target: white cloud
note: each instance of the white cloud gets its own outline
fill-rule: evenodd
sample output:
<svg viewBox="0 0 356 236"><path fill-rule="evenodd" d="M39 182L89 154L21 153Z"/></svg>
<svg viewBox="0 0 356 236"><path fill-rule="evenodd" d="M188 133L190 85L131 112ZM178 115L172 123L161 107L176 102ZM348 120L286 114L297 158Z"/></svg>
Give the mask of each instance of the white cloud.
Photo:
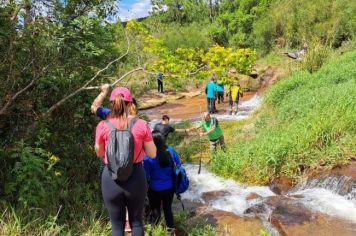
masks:
<svg viewBox="0 0 356 236"><path fill-rule="evenodd" d="M149 15L149 10L150 12L152 8L151 4L151 0L136 0L131 6L127 5L124 6L119 9L119 16L122 21L124 21L144 17Z"/></svg>

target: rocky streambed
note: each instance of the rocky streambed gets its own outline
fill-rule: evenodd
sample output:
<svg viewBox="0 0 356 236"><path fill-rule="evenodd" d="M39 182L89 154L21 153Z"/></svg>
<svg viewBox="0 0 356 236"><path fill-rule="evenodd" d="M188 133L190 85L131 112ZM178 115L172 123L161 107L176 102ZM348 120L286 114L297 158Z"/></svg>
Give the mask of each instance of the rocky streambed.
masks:
<svg viewBox="0 0 356 236"><path fill-rule="evenodd" d="M276 189L276 186L247 186L234 181L216 176L203 167L201 174L197 174L198 166L190 164L185 166L191 182L190 188L182 197L193 217L206 219L210 224L217 226L221 235L259 235L262 229L274 235L298 236L311 235L330 235L347 236L356 235L356 199L354 194L356 190L356 179L347 173L356 169L356 162L352 162L349 166L342 167L344 171L329 173L328 177L321 175L310 178L281 194L271 191L272 187Z"/></svg>

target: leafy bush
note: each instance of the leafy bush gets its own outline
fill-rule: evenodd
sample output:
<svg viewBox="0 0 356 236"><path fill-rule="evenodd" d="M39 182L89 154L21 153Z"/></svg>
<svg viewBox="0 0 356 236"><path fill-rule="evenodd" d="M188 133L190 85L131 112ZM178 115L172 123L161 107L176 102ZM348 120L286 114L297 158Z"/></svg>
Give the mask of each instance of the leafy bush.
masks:
<svg viewBox="0 0 356 236"><path fill-rule="evenodd" d="M353 1L343 0L317 0L313 1L305 0L277 0L272 2L269 7L253 24L252 39L254 39L254 45L265 52L268 52L278 40L283 41L283 46L294 48L302 46L304 42L311 42L316 37L322 45L328 46L339 47L346 41L350 40L355 37L356 27L355 14L350 13L356 11L356 5Z"/></svg>
<svg viewBox="0 0 356 236"><path fill-rule="evenodd" d="M315 42L312 42L308 49L307 53L304 55L303 60L303 68L307 70L312 73L318 71L325 61L327 61L330 53L328 48L317 41L313 41Z"/></svg>
<svg viewBox="0 0 356 236"><path fill-rule="evenodd" d="M332 166L336 164L347 162L348 158L356 153L356 140L354 139L356 131L356 112L356 103L354 98L356 94L356 68L355 64L356 58L356 50L343 56L339 59L326 64L317 72L313 74L306 72L299 72L290 77L279 82L269 90L265 96L265 104L257 116L255 127L242 135L248 135L252 138L240 140L233 137L237 136L241 138L241 134L230 137L234 146L229 149L227 153L218 153L213 161L212 168L215 172L221 175L231 177L243 182L266 183L274 176L285 175L296 178L304 173L308 169L317 168L321 165Z"/></svg>

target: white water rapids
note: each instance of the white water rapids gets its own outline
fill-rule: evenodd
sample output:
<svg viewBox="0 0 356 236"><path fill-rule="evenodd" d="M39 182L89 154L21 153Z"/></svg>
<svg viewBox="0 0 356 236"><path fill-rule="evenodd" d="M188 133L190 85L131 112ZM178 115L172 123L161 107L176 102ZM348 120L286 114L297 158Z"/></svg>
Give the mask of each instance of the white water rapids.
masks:
<svg viewBox="0 0 356 236"><path fill-rule="evenodd" d="M202 171L198 175L198 165L188 164L185 166L190 182L190 186L187 192L182 194L182 198L191 201L205 203L202 197L203 193L214 191L223 191L227 193L224 196L214 199L208 203L210 207L221 210L228 211L240 216L243 216L245 210L255 204L260 203L263 198L275 195L267 186L245 186L232 180L222 178L215 175L210 172L204 167L202 167ZM293 192L290 196L297 195L303 196L297 199L312 211L317 211L356 223L356 206L355 199L348 199L329 190L321 188L312 188ZM260 200L247 200L246 197L251 193L256 193L262 197Z"/></svg>
<svg viewBox="0 0 356 236"><path fill-rule="evenodd" d="M182 196L183 199L195 202L205 203L202 197L203 193L214 191L225 191L224 195L212 200L208 203L210 207L230 212L240 216L243 216L245 210L254 205L261 202L266 197L276 195L266 186L245 186L232 180L222 178L213 174L203 167L201 173L198 175L198 165L188 164L185 166L190 182L190 188ZM312 211L324 213L328 215L340 218L356 223L356 200L354 194L350 197L352 195L343 196L339 195L337 189L341 187L332 183L338 183L341 181L330 181L331 185L321 187L317 185L298 187L289 194L290 196L299 195L298 201L299 201ZM260 96L256 95L249 100L244 102L239 105L239 112L235 115L224 114L222 115L212 115L219 120L239 120L247 118L255 109L259 107L262 101ZM255 193L261 196L262 198L253 200L247 200L246 197L251 193ZM355 188L350 192L356 192Z"/></svg>

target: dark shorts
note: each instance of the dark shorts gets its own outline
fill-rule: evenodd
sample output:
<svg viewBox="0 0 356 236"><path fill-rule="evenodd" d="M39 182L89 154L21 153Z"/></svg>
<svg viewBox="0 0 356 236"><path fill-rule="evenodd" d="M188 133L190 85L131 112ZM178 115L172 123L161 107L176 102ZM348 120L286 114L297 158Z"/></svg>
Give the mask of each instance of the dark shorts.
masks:
<svg viewBox="0 0 356 236"><path fill-rule="evenodd" d="M239 100L234 101L230 100L229 101L229 106L232 107L235 105L238 106Z"/></svg>

